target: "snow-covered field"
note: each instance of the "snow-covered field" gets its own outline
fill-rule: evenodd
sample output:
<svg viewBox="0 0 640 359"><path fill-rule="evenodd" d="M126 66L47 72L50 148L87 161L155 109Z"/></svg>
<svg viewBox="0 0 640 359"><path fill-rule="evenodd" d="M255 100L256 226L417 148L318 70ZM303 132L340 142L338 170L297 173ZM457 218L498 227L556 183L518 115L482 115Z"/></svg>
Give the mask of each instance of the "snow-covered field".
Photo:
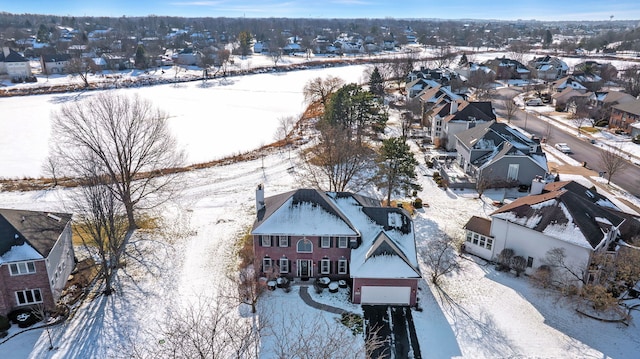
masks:
<svg viewBox="0 0 640 359"><path fill-rule="evenodd" d="M264 183L267 196L296 188L304 175L286 153L276 152L257 160L193 171L181 175L185 185L180 195L156 213L163 218L164 234L145 234L159 240L152 248L155 255L151 260L162 265L152 275L130 268L133 277L122 276L118 293L109 297L97 297L85 303L71 320L50 330L55 350L49 351L48 333L40 328L20 334L0 345L0 358L112 358L131 357L127 351L134 342L139 350L152 349L160 344L163 337L161 325L166 309L192 303L198 298L219 298L232 242L253 223L256 184ZM579 316L570 301L552 292L533 287L526 277L517 278L494 270L492 266L472 259L462 259L463 271L444 279L445 296L423 280L420 293L422 312L414 312L423 358L635 358L640 349L640 331L637 324L638 316L628 326L591 320ZM222 131L218 124L191 124L198 129L210 129L238 141L247 142L246 150L271 141L278 116L299 113L301 106L301 89L307 78L335 73L340 69L329 69L306 74L251 75L247 79L233 78L233 85L202 88L197 83L183 84L181 88L147 89L156 92L152 99L176 116L189 116L200 113L172 107L178 104L211 104L213 90L220 89L221 103L232 102L224 98L238 93L246 101L214 117L235 126ZM481 201L475 192L442 190L435 185L428 175L420 178L424 190L418 195L430 205L415 216L416 239L420 248L443 232L455 236L460 235L462 226L472 215L486 216L493 211L491 197L503 197L506 193L487 191ZM264 314L261 319L280 326L294 315L303 322L321 316L332 322L333 316L303 305L294 286L292 293L275 292L265 294L259 305ZM74 189L53 189L36 192L0 192L0 205L7 208L63 210L65 199L74 195ZM0 150L3 162L7 147L20 162L31 160L13 149L21 142L12 142L17 135L31 147L37 145L27 141L36 135L45 140L49 133L40 127L49 124L47 115L29 127L8 127L16 133L11 136L0 136L0 141L12 141ZM272 121L270 130L242 121L241 105L251 107L261 95L260 108L267 107ZM225 155L208 150L206 145L192 145L188 136L196 133L192 127L177 137L193 156L211 157ZM277 82L286 83L298 99L272 106L266 106L292 94L269 91L280 87ZM318 300L353 311L360 309L326 293ZM14 116L50 103L56 96L49 96L47 100L15 107ZM265 334L260 344L266 359L275 344L275 337ZM361 76L362 68L346 68L346 73L355 81ZM244 311L238 310L229 314L240 323L248 319ZM0 163L0 169L20 167L15 161ZM21 102L30 98L16 98L0 102L3 112L10 100ZM201 117L216 114L216 107L207 108ZM240 84L244 90L231 90ZM254 82L253 76L265 76ZM336 330L345 330L336 322ZM213 136L208 141L214 147ZM429 272L422 264L423 273Z"/></svg>

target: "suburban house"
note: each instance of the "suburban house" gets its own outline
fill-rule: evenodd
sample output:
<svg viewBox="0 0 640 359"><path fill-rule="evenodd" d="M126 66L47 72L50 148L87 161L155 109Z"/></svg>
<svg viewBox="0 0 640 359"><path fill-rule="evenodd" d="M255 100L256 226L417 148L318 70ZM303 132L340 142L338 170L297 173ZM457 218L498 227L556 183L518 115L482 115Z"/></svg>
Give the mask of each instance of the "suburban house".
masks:
<svg viewBox="0 0 640 359"><path fill-rule="evenodd" d="M576 102L578 98L583 98L589 101L593 94L574 89L570 87L568 87L558 93L554 93L551 97L553 106L557 109L562 111L566 111L571 104Z"/></svg>
<svg viewBox="0 0 640 359"><path fill-rule="evenodd" d="M410 216L404 209L393 207L382 207L378 200L348 192L325 192L314 189L300 189L264 198L264 186L258 185L256 192L257 217L251 230L255 258L261 265L261 274L269 278L282 276L299 281L305 281L311 278L327 277L333 280L350 280L352 287L351 293L353 304L388 304L414 306L421 274L418 266L413 224Z"/></svg>
<svg viewBox="0 0 640 359"><path fill-rule="evenodd" d="M71 55L67 54L53 54L51 55L42 55L40 59L42 73L49 75L54 74L64 74L66 67L71 59Z"/></svg>
<svg viewBox="0 0 640 359"><path fill-rule="evenodd" d="M538 79L546 81L551 81L556 80L565 76L569 69L568 65L562 60L556 57L545 55L547 56L537 57L533 58L529 63L529 66L535 70L537 74Z"/></svg>
<svg viewBox="0 0 640 359"><path fill-rule="evenodd" d="M474 176L477 182L487 187L500 187L530 184L535 177L544 177L548 171L546 156L541 148L539 140L530 138L508 124L491 121L479 124L467 130L456 134L456 150L458 154L458 163L465 173Z"/></svg>
<svg viewBox="0 0 640 359"><path fill-rule="evenodd" d="M515 255L520 256L526 259L525 273L532 274L542 265L551 265L547 261L547 254L550 250L558 248L563 249L565 256L565 264L576 273L584 274L584 278L571 278L559 270L553 274L559 280L565 280L567 284L580 285L581 281L594 280L597 276L597 268L590 268L592 255L597 252L614 252L618 239L625 239L638 234L638 218L622 212L612 202L593 188L587 188L574 181L554 182L546 184L538 178L532 184L532 194L518 199L499 208L490 215L490 219L473 216L464 227L466 232L465 251L491 261L497 261L502 250L508 248L513 250Z"/></svg>
<svg viewBox="0 0 640 359"><path fill-rule="evenodd" d="M455 150L456 142L455 135L470 128L474 127L478 124L497 120L496 116L491 102L470 102L463 100L454 100L454 101L442 103L433 108L428 114L431 121L431 137L434 142L437 140L442 141L440 145L450 151Z"/></svg>
<svg viewBox="0 0 640 359"><path fill-rule="evenodd" d="M32 77L31 67L29 61L23 56L8 47L2 47L2 52L0 52L0 75L6 75L13 80L23 80Z"/></svg>
<svg viewBox="0 0 640 359"><path fill-rule="evenodd" d="M491 60L486 61L484 65L494 71L497 79L529 79L531 71L523 64L516 60L503 57L504 58L498 58Z"/></svg>
<svg viewBox="0 0 640 359"><path fill-rule="evenodd" d="M562 78L551 83L551 88L556 92L562 92L566 90L564 89L570 88L579 92L583 93L587 92L587 88L581 83L571 76L566 77Z"/></svg>
<svg viewBox="0 0 640 359"><path fill-rule="evenodd" d="M71 227L71 214L6 209L0 209L0 314L5 315L9 312L20 307L43 304L45 308L52 310L60 296L70 274L75 266Z"/></svg>
<svg viewBox="0 0 640 359"><path fill-rule="evenodd" d="M609 122L609 128L611 129L620 130L630 135L632 129L631 125L639 121L640 121L640 100L635 100L633 101L627 102L615 105L611 107L611 112Z"/></svg>

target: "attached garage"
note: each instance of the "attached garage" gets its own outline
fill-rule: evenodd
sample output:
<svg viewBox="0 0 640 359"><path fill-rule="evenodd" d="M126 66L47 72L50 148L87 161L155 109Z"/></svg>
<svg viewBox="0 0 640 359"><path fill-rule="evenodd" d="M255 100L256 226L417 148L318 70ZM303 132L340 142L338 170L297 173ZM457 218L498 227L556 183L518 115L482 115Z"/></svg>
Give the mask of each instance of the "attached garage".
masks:
<svg viewBox="0 0 640 359"><path fill-rule="evenodd" d="M361 286L361 304L367 304L404 305L411 306L411 287L391 286Z"/></svg>

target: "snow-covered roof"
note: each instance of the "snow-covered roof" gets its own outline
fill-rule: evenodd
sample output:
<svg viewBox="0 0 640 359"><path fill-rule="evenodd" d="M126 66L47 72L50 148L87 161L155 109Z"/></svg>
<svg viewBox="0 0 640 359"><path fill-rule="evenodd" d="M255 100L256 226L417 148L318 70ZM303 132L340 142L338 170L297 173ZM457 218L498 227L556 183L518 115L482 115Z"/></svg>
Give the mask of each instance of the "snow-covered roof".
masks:
<svg viewBox="0 0 640 359"><path fill-rule="evenodd" d="M350 272L351 277L368 278L420 278L420 273L418 268L417 255L412 220L405 210L394 207L380 207L379 202L370 198L347 192L324 192L314 189L301 189L266 198L265 207L258 211L258 217L251 233L257 235L340 236L360 236L361 245L351 251Z"/></svg>
<svg viewBox="0 0 640 359"><path fill-rule="evenodd" d="M607 237L606 233L613 230L617 231L624 221L621 217L601 207L577 194L572 191L563 188L555 191L520 198L511 203L504 206L493 213L491 217L495 219L501 219L531 229L562 241L593 250L597 248Z"/></svg>

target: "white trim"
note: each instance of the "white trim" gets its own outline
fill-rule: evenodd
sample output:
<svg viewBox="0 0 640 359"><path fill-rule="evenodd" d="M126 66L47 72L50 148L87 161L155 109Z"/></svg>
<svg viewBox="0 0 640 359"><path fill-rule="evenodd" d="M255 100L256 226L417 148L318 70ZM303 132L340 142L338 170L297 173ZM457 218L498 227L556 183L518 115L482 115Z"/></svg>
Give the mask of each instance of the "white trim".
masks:
<svg viewBox="0 0 640 359"><path fill-rule="evenodd" d="M348 246L349 241L348 237L340 236L342 237L338 237L338 248L347 248ZM343 246L343 242L344 240L344 244Z"/></svg>
<svg viewBox="0 0 640 359"><path fill-rule="evenodd" d="M321 241L320 239L321 247L322 248L330 248L331 246L331 237L329 236L321 236ZM327 240L327 244L325 244L325 240Z"/></svg>
<svg viewBox="0 0 640 359"><path fill-rule="evenodd" d="M288 236L278 236L278 243L279 247L288 247L289 245L289 240ZM283 246L283 242L284 240L284 244Z"/></svg>
<svg viewBox="0 0 640 359"><path fill-rule="evenodd" d="M285 257L279 259L279 263L280 273L289 273L289 262L287 258Z"/></svg>
<svg viewBox="0 0 640 359"><path fill-rule="evenodd" d="M42 303L43 302L41 289L37 288L35 289L29 289L15 292L15 296L17 305L27 305L31 304ZM19 293L22 293L24 299L24 303L21 303L19 295ZM31 297L34 300L30 301L29 302L28 294L26 293L30 293ZM36 292L39 299L38 301L36 298Z"/></svg>
<svg viewBox="0 0 640 359"><path fill-rule="evenodd" d="M300 277L312 277L313 275L313 260L299 259L297 261L297 276ZM302 262L306 262L307 263L308 273L305 275L303 275L302 270Z"/></svg>
<svg viewBox="0 0 640 359"><path fill-rule="evenodd" d="M348 274L348 260L346 259L339 259L337 262L337 274ZM341 271L341 266L343 266L342 269Z"/></svg>
<svg viewBox="0 0 640 359"><path fill-rule="evenodd" d="M9 266L10 275L13 276L23 275L36 273L35 261L24 261L22 262L18 262L10 263Z"/></svg>
<svg viewBox="0 0 640 359"><path fill-rule="evenodd" d="M330 259L326 258L322 258L320 262L320 274L331 274L331 263Z"/></svg>
<svg viewBox="0 0 640 359"><path fill-rule="evenodd" d="M305 237L304 237L296 242L296 252L299 253L312 253L313 251L313 244L310 240ZM310 248L310 250L300 250L300 245L302 244L308 244Z"/></svg>
<svg viewBox="0 0 640 359"><path fill-rule="evenodd" d="M262 261L262 272L266 273L267 271L271 271L273 267L273 262L271 258L269 257L264 257Z"/></svg>

